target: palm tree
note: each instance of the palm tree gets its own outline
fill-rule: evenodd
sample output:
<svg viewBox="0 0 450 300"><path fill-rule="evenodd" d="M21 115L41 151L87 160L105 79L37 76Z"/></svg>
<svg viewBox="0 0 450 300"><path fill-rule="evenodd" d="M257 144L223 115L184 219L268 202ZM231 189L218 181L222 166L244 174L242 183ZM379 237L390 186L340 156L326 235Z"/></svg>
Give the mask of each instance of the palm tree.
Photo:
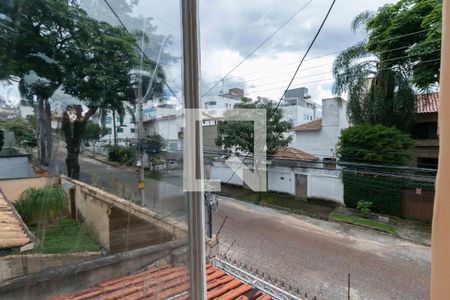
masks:
<svg viewBox="0 0 450 300"><path fill-rule="evenodd" d="M45 188L30 188L24 191L20 196L18 200L14 205L18 213L27 224L37 224L37 246L43 246L46 231L46 227L48 223L68 214L69 208L69 202L67 193L61 188L43 187Z"/></svg>
<svg viewBox="0 0 450 300"><path fill-rule="evenodd" d="M382 52L378 53L368 51L368 41L364 40L340 53L334 62L333 73L335 80L334 92L339 95L343 93L348 93L348 114L351 122L355 124L369 123L374 124L381 124L385 126L394 126L403 131L408 131L413 122L415 109L415 93L410 83L410 74L408 66L392 64L382 59ZM363 12L353 20L351 28L355 31L363 25L367 29L366 23L372 18L373 14L369 12Z"/></svg>

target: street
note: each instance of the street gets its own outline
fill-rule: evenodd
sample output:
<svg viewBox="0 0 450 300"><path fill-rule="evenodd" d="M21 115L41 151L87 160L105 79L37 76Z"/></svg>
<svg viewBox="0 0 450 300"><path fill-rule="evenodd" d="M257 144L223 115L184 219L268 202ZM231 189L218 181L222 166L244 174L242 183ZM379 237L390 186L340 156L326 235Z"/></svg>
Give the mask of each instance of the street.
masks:
<svg viewBox="0 0 450 300"><path fill-rule="evenodd" d="M351 299L428 299L431 256L430 248L354 226L312 219L221 197L218 209L214 216L214 226L213 230L215 234L227 215L228 218L220 234L221 252L243 263L282 281L288 287L297 288L311 296L317 295L319 299L347 299L347 277L351 273ZM186 205L180 188L171 184L146 178L146 188L147 206L163 216L169 216L182 221L186 220ZM138 174L131 170L116 168L86 157L80 157L82 180L89 183L93 181L110 191L117 182L127 185L132 192L135 188ZM58 165L63 169L62 160Z"/></svg>

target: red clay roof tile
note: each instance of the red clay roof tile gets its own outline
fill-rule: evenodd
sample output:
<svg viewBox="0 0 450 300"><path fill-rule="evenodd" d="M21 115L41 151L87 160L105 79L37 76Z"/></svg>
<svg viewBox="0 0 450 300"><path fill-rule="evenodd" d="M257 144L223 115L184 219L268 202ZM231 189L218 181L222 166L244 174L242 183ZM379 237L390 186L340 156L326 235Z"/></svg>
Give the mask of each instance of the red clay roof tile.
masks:
<svg viewBox="0 0 450 300"><path fill-rule="evenodd" d="M305 131L314 130L318 130L322 128L322 120L321 118L310 122L295 126L293 129L293 131Z"/></svg>
<svg viewBox="0 0 450 300"><path fill-rule="evenodd" d="M305 160L310 161L317 160L317 157L314 156L303 151L299 149L288 147L280 147L277 151L274 157L275 159L279 159L284 160L282 159L289 160Z"/></svg>
<svg viewBox="0 0 450 300"><path fill-rule="evenodd" d="M420 114L423 113L434 113L438 112L439 93L435 92L436 93L418 94L416 100L416 112Z"/></svg>
<svg viewBox="0 0 450 300"><path fill-rule="evenodd" d="M137 299L167 299L175 296L179 299L187 299L189 295L189 277L187 268L181 267L164 266L160 268L155 268L127 276L106 281L89 288L72 293L52 298L61 300L66 299L124 299L128 300ZM231 299L250 300L260 299L269 300L273 297L258 290L253 296L249 296L252 287L236 278L209 264L207 266L207 298L213 300L227 300Z"/></svg>

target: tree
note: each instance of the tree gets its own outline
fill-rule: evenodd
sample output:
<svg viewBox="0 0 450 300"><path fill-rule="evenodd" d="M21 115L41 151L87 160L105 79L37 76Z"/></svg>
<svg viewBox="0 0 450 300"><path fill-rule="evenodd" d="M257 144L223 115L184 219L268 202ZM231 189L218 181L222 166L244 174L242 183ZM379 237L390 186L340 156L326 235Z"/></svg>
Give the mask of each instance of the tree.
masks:
<svg viewBox="0 0 450 300"><path fill-rule="evenodd" d="M337 148L337 153L339 158L344 161L350 161L362 163L385 164L403 164L409 161L411 153L411 149L414 144L413 140L406 134L392 127L387 127L380 125L363 124L347 128L341 131L341 136Z"/></svg>
<svg viewBox="0 0 450 300"><path fill-rule="evenodd" d="M50 188L46 187L44 188L30 188L24 191L14 205L18 213L27 224L37 224L38 228L37 241L37 246L43 246L45 238L46 228L47 224L59 218L67 215L69 210L69 202L67 193L61 188Z"/></svg>
<svg viewBox="0 0 450 300"><path fill-rule="evenodd" d="M161 154L162 151L166 145L166 143L164 139L161 135L157 134L154 134L147 137L144 142L144 149L148 155L149 159L149 160L152 164L152 170L154 170L154 167L156 163L156 159L159 154Z"/></svg>
<svg viewBox="0 0 450 300"><path fill-rule="evenodd" d="M4 143L4 134L3 130L0 130L0 151L2 150Z"/></svg>
<svg viewBox="0 0 450 300"><path fill-rule="evenodd" d="M356 124L367 123L377 123L389 126L394 126L406 132L413 123L415 98L410 81L420 90L427 90L438 84L439 78L442 13L442 0L402 0L395 3L383 6L375 13L366 11L357 16L351 25L354 30L363 27L368 34L368 39L342 52L335 61L333 72L336 79L335 93L349 92L349 115L352 122Z"/></svg>
<svg viewBox="0 0 450 300"><path fill-rule="evenodd" d="M1 71L0 78L19 83L19 88L23 96L31 101L36 98L35 108L38 118L37 132L39 141L39 154L41 164L48 165L52 154L51 116L49 99L62 83L63 71L58 63L58 58L62 54L60 50L69 46L67 37L70 33L71 17L71 7L66 0L56 0L52 1L40 0L33 1L14 0L10 1L3 1L0 5L0 14L4 16L0 20L1 35L0 40L2 55L0 55L0 67Z"/></svg>
<svg viewBox="0 0 450 300"><path fill-rule="evenodd" d="M124 106L126 102L134 102L134 84L135 80L133 71L139 64L139 57L135 50L136 40L134 36L129 34L122 28L112 26L106 23L100 23L87 17L83 16L79 22L80 30L76 32L83 36L84 44L79 44L68 50L70 59L64 60L66 70L71 70L65 77L63 81L65 92L79 99L89 108L84 113L81 105L74 105L63 113L62 125L67 147L67 154L66 163L68 174L73 178L79 178L80 167L78 161L81 143L88 120L101 108L125 111ZM151 86L147 86L146 99L162 97L165 78L164 71L151 60L143 59L143 69L149 72L155 70L156 78ZM150 81L149 76L143 79L146 83Z"/></svg>
<svg viewBox="0 0 450 300"><path fill-rule="evenodd" d="M267 117L267 127L266 131L267 137L267 154L274 154L279 147L283 147L288 145L292 139L291 135L286 138L286 134L293 126L292 122L282 121L283 113L281 109L276 107L276 103L267 99L259 97L256 101L251 101L251 99L243 98L240 103L236 104L233 108L238 109L265 109ZM253 145L254 135L254 129L253 122L241 121L224 121L218 123L218 136L216 140L216 144L223 147L229 151L233 149L248 153L254 153Z"/></svg>
<svg viewBox="0 0 450 300"><path fill-rule="evenodd" d="M414 85L420 89L425 90L439 82L440 55L442 27L442 0L402 0L392 4L388 4L382 7L370 18L366 24L366 29L369 33L368 44L367 50L379 54L381 59L387 67L399 65L408 66L411 72L411 78Z"/></svg>
<svg viewBox="0 0 450 300"><path fill-rule="evenodd" d="M15 140L19 146L25 146L33 148L37 145L37 141L35 135L35 129L34 124L30 123L30 120L14 119L15 120L0 121L0 127L8 130L14 133Z"/></svg>

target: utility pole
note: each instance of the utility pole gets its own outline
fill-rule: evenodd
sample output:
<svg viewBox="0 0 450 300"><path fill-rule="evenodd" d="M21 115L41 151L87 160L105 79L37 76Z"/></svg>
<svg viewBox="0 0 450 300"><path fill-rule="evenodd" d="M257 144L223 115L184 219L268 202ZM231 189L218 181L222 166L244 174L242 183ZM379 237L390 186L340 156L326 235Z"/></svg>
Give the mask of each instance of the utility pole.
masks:
<svg viewBox="0 0 450 300"><path fill-rule="evenodd" d="M141 205L145 207L145 186L144 163L144 138L143 115L143 90L142 75L143 56L143 52L141 51L140 63L137 101L138 113L137 143L138 149L138 162L139 172L138 187L140 198ZM143 24L143 28L141 42L141 48L143 51L144 44L144 38L145 22L145 18Z"/></svg>

